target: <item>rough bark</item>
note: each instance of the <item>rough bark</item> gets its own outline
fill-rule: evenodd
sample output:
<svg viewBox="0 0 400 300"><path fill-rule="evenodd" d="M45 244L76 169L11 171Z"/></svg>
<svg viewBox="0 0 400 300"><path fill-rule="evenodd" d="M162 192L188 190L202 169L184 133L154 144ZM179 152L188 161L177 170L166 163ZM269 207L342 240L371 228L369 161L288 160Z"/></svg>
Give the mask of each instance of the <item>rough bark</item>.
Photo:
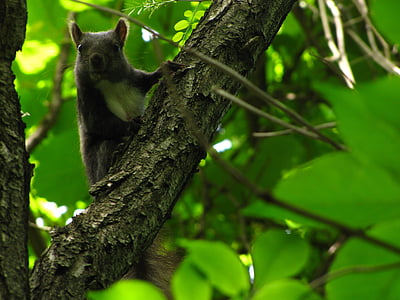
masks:
<svg viewBox="0 0 400 300"><path fill-rule="evenodd" d="M82 214L76 217L71 224L54 232L52 244L42 257L35 267L31 280L33 299L79 299L83 299L85 291L90 288L104 288L122 276L129 268L133 260L138 258L145 248L149 246L160 228L167 218L186 183L194 174L200 160L205 154L188 128L195 127L209 140L229 107L229 102L211 93L211 88L214 84L235 94L240 85L228 76L191 55L182 51L175 60L191 68L175 76L176 88L169 88L162 82L158 88L143 118L143 123L138 135L131 140L121 159L111 171L109 176L97 184L92 190L97 200ZM269 46L295 0L262 0L242 1L215 0L186 45L231 67L245 76L252 70L260 54ZM182 111L191 112L186 115L193 115L193 120L188 123L182 115Z"/></svg>
<svg viewBox="0 0 400 300"><path fill-rule="evenodd" d="M18 97L13 84L15 77L11 70L11 64L15 57L16 51L20 49L24 40L26 23L26 4L24 0L7 0L0 2L0 133L0 255L0 299L29 299L27 238L29 193L29 187L31 168L28 162L28 157L25 150L24 127L21 117L21 111Z"/></svg>

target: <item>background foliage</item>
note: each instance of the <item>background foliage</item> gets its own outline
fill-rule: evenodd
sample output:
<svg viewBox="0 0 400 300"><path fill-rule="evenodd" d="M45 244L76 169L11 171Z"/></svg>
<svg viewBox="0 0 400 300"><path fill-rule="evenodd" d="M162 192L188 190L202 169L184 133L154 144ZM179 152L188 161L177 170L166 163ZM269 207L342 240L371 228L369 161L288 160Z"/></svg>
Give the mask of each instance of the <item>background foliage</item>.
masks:
<svg viewBox="0 0 400 300"><path fill-rule="evenodd" d="M327 143L287 131L282 127L234 105L219 128L214 144L220 156L255 185L272 194L279 203L272 203L233 178L226 169L209 157L200 164L199 170L178 201L168 226L171 234L170 247L181 246L188 251L172 283L175 299L341 299L399 299L400 295L400 158L400 87L397 45L400 40L396 17L400 7L399 1L308 0L299 2L287 19L272 45L260 60L251 80L258 86L315 125L324 124L323 134L345 151L339 151ZM67 20L75 10L77 21L83 30L98 31L113 28L117 18L65 0L30 0L28 4L29 20L25 44L14 65L28 138L41 128L50 129L31 152L31 161L36 164L31 193L32 221L42 228L65 225L73 215L91 203L79 153L79 142L75 116L75 89L73 79L74 50L67 35ZM183 44L210 2L132 1L97 0L92 2L130 13L161 33ZM126 51L130 61L136 68L153 71L162 60L173 58L178 50L162 42L152 39L139 28L132 25ZM91 293L92 299L122 299L145 294L148 299L163 299L162 295L147 283L125 282L107 291ZM296 123L280 110L256 97L250 90L243 90L240 97L250 104L287 122ZM35 245L41 240L49 242L49 234L42 229L39 235L30 237L31 266L40 253ZM57 68L64 53L66 58L66 68ZM56 118L54 125L45 123L46 117ZM60 111L53 111L58 95Z"/></svg>

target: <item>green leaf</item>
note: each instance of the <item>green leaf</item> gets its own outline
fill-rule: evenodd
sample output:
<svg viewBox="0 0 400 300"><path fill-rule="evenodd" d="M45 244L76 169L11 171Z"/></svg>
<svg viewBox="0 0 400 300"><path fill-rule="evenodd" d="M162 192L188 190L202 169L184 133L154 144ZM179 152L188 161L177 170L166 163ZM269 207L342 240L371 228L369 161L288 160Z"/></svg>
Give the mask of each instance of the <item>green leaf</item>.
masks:
<svg viewBox="0 0 400 300"><path fill-rule="evenodd" d="M398 16L400 9L400 2L397 0L387 0L383 1L379 0L371 1L370 8L373 20L374 20L378 28L382 31L383 35L387 35L391 38L393 43L400 43L400 33L398 29Z"/></svg>
<svg viewBox="0 0 400 300"><path fill-rule="evenodd" d="M400 161L399 157L400 149L400 119L397 114L400 110L400 103L398 95L400 95L400 78L396 77L377 81L358 86L356 91L352 91L325 86L323 92L333 105L338 119L338 127L341 135L352 152L359 157L364 159L369 162L373 162L385 168L395 175L399 181L400 177Z"/></svg>
<svg viewBox="0 0 400 300"><path fill-rule="evenodd" d="M17 62L21 71L27 74L33 74L41 72L45 69L48 62L59 54L59 47L56 43L48 42L43 42L35 40L32 40L24 42L23 49L21 52L17 52Z"/></svg>
<svg viewBox="0 0 400 300"><path fill-rule="evenodd" d="M357 239L352 239L345 244L336 257L330 269L330 274L342 274L342 276L332 278L326 286L327 295L329 300L346 300L361 299L365 300L374 299L397 300L400 294L400 260L399 256L382 248ZM390 241L394 244L400 245L400 220L375 227L369 233L383 240Z"/></svg>
<svg viewBox="0 0 400 300"><path fill-rule="evenodd" d="M176 31L180 31L185 29L189 26L189 22L186 20L182 20L178 21L174 26L174 28Z"/></svg>
<svg viewBox="0 0 400 300"><path fill-rule="evenodd" d="M193 12L191 10L187 10L184 12L184 16L187 18L191 18L193 16Z"/></svg>
<svg viewBox="0 0 400 300"><path fill-rule="evenodd" d="M291 220L306 226L316 227L320 229L325 226L320 222L312 220L300 215L277 206L260 200L256 200L248 206L241 210L242 214L247 217L264 218L270 220L274 220L275 222L282 223L286 220ZM326 224L326 229L330 228Z"/></svg>
<svg viewBox="0 0 400 300"><path fill-rule="evenodd" d="M94 300L107 300L111 299L126 300L140 300L144 299L149 300L166 300L166 297L153 285L147 282L136 280L123 280L125 281L120 281L113 285L109 288L105 290L97 291L90 291L88 294L89 299Z"/></svg>
<svg viewBox="0 0 400 300"><path fill-rule="evenodd" d="M57 135L50 135L34 152L33 157L40 162L34 170L33 186L39 196L47 198L48 201L57 202L58 205L63 205L74 206L75 201L88 198L88 189L80 156L77 133L75 130L60 131Z"/></svg>
<svg viewBox="0 0 400 300"><path fill-rule="evenodd" d="M79 12L92 9L91 7L86 5L66 0L60 0L61 5L66 9L69 10ZM100 5L105 6L112 0L85 0L85 2Z"/></svg>
<svg viewBox="0 0 400 300"><path fill-rule="evenodd" d="M371 164L361 163L348 153L337 153L327 155L311 162L280 182L275 189L275 196L280 199L318 215L349 225L358 226L368 226L378 222L396 219L400 214L400 187L386 171Z"/></svg>
<svg viewBox="0 0 400 300"><path fill-rule="evenodd" d="M235 253L226 245L220 242L199 241L187 242L184 246L188 249L189 253L188 260L198 268L219 291L226 295L233 297L241 294L249 290L249 276L247 271L244 267Z"/></svg>
<svg viewBox="0 0 400 300"><path fill-rule="evenodd" d="M251 299L254 300L301 300L321 300L321 297L313 292L309 287L298 281L289 279L280 280L274 281L266 285L255 294Z"/></svg>
<svg viewBox="0 0 400 300"><path fill-rule="evenodd" d="M260 288L265 284L274 280L292 276L298 274L305 265L309 256L309 247L307 243L299 237L293 234L288 234L281 230L270 230L259 237L255 243L253 248L252 255L254 264L255 276L255 287Z"/></svg>
<svg viewBox="0 0 400 300"><path fill-rule="evenodd" d="M188 299L195 300L206 300L211 299L212 293L212 288L209 281L206 280L203 275L199 273L198 269L192 264L189 261L185 260L179 267L174 276L172 282L172 287L174 298L176 300L184 300ZM195 293L192 291L196 291Z"/></svg>
<svg viewBox="0 0 400 300"><path fill-rule="evenodd" d="M178 32L175 34L174 35L172 39L174 42L178 42L181 41L184 35L184 33L182 32Z"/></svg>

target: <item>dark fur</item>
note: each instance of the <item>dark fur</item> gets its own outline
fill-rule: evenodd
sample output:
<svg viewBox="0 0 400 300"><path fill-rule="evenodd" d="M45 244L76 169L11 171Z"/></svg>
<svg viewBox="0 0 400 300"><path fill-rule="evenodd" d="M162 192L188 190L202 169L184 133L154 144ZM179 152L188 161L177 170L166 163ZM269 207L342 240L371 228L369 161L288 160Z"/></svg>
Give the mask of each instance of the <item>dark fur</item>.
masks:
<svg viewBox="0 0 400 300"><path fill-rule="evenodd" d="M131 134L133 128L138 128L134 121L128 122L120 119L108 109L102 92L95 87L99 80L105 80L116 83L124 81L129 85L138 89L143 97L148 91L163 75L160 69L150 73L135 69L129 64L122 50L127 34L123 31L127 28L124 20L120 20L114 30L95 33L82 33L76 23L72 23L70 29L72 38L78 50L75 68L75 75L78 97L77 105L82 157L85 165L89 183L93 184L105 176L112 162L112 157L117 145L121 143L125 137ZM134 101L134 99L128 99L125 101Z"/></svg>
<svg viewBox="0 0 400 300"><path fill-rule="evenodd" d="M134 109L127 120L123 120L110 110L110 105L117 96L118 103L133 104L143 98L148 91L162 76L161 68L151 73L135 69L129 64L123 52L123 48L128 31L127 21L120 19L115 29L105 32L90 33L82 32L76 23L71 23L70 28L71 36L78 50L75 68L75 76L78 96L77 105L81 152L90 185L94 184L106 175L113 162L113 156L118 145L123 142L125 137L136 132L138 125L135 120L143 111L142 102L138 103L138 109ZM124 278L138 278L150 281L161 287L168 296L169 280L175 265L176 255L169 257L163 251L157 240L142 257L140 263L133 268ZM167 61L167 65L171 70L175 70L182 66ZM104 92L109 94L108 103ZM122 85L122 92L118 89ZM132 95L131 100L127 95ZM99 85L102 81L105 85Z"/></svg>

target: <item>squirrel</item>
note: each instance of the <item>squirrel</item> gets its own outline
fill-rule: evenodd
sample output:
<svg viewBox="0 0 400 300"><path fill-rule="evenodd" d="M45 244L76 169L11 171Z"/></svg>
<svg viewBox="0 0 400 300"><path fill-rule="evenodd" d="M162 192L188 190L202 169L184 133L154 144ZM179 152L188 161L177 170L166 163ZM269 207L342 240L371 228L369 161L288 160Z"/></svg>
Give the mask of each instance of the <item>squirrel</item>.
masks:
<svg viewBox="0 0 400 300"><path fill-rule="evenodd" d="M163 74L162 69L165 65L171 71L177 71L182 65L169 61L162 64L156 71L149 73L133 68L129 63L123 51L129 28L128 23L125 19L121 18L118 22L114 30L102 32L82 32L75 22L70 23L70 34L78 52L75 67L75 78L78 97L77 106L81 153L90 185L95 183L106 175L112 163L112 158L117 146L123 142L123 138L128 136L137 131L138 127L137 117L143 114L145 106L145 95L153 85L159 81Z"/></svg>
<svg viewBox="0 0 400 300"><path fill-rule="evenodd" d="M169 61L163 63L156 71L149 73L133 68L129 63L123 51L124 45L128 35L129 26L127 21L121 17L113 30L101 32L83 32L75 22L71 22L69 27L71 37L77 49L77 56L75 66L75 78L77 89L77 106L81 153L90 186L95 183L106 175L113 162L113 157L118 146L123 142L124 138L138 131L138 118L143 114L145 106L145 95L149 90L163 75L162 68L167 67L169 71L175 71L183 67L182 65ZM158 237L143 256L138 264L123 277L136 278L150 281L158 286L168 295L169 283L176 255L172 255L170 262L166 255L160 254Z"/></svg>

